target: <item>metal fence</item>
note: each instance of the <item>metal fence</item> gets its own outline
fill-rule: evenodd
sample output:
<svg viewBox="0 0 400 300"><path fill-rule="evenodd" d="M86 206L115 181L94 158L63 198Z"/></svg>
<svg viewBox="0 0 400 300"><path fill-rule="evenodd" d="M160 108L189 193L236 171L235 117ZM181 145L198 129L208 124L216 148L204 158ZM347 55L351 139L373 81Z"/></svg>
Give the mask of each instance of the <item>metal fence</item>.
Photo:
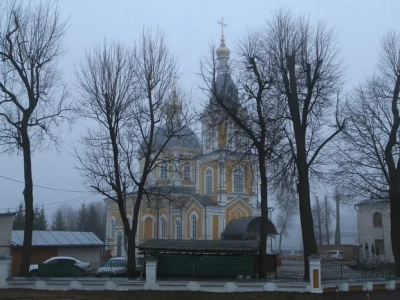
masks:
<svg viewBox="0 0 400 300"><path fill-rule="evenodd" d="M374 267L355 263L354 261L333 261L321 260L321 279L324 280L357 279L362 278L390 278L395 276L395 272L394 265L383 263ZM304 262L301 260L297 260L283 259L280 266L278 266L277 274L268 274L268 278L288 279L299 280L303 279L304 273Z"/></svg>
<svg viewBox="0 0 400 300"><path fill-rule="evenodd" d="M357 264L353 262L341 261L322 261L321 268L321 274L322 280L343 279L375 278L390 278L395 276L395 269L393 264L382 264L378 266L373 267L365 265Z"/></svg>

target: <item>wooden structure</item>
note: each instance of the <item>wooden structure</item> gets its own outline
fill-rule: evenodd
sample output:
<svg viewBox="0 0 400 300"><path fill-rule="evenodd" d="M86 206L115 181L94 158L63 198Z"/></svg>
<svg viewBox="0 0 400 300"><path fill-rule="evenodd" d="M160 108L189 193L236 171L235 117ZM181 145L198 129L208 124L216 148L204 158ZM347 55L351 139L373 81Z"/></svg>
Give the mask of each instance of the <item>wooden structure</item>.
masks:
<svg viewBox="0 0 400 300"><path fill-rule="evenodd" d="M157 269L157 277L204 278L222 278L257 277L259 266L259 246L258 241L254 240L171 240L153 239L138 245L138 251L146 256L150 255L158 260ZM269 272L276 272L277 268L277 262L276 255L267 255L267 268Z"/></svg>

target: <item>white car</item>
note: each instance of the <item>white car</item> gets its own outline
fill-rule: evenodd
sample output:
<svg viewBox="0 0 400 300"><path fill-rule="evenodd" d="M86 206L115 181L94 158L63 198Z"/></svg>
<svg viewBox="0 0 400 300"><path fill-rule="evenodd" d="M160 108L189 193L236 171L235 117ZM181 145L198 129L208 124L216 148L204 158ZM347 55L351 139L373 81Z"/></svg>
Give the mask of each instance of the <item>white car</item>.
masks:
<svg viewBox="0 0 400 300"><path fill-rule="evenodd" d="M127 271L127 259L122 257L116 257L110 259L101 267L95 272L95 275L99 277L103 275L108 276L125 276Z"/></svg>
<svg viewBox="0 0 400 300"><path fill-rule="evenodd" d="M90 263L80 261L74 258L70 257L58 256L60 257L54 257L50 258L43 262L45 264L50 264L63 266L70 265L74 265L79 267L84 270L84 273L87 274L91 272L91 267ZM31 264L29 270L29 276L32 277L36 277L38 273L38 264Z"/></svg>
<svg viewBox="0 0 400 300"><path fill-rule="evenodd" d="M344 252L340 250L329 250L322 253L322 259L329 260L344 260L345 258Z"/></svg>

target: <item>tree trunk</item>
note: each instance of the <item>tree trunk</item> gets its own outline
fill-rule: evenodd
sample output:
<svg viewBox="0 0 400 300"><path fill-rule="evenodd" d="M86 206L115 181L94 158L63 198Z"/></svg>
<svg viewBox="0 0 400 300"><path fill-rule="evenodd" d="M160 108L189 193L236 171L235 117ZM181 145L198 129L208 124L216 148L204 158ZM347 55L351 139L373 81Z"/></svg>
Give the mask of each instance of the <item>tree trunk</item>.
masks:
<svg viewBox="0 0 400 300"><path fill-rule="evenodd" d="M399 239L400 235L400 194L397 188L393 191L391 187L390 194L390 213L391 235L392 251L394 256L395 268L395 276L398 277L400 276L400 243Z"/></svg>
<svg viewBox="0 0 400 300"><path fill-rule="evenodd" d="M267 245L267 232L268 210L268 203L267 188L268 186L267 181L266 168L265 153L261 153L263 154L259 154L259 164L261 184L261 219L260 238L259 242L260 260L259 274L259 278L266 278L266 263L267 257L266 259Z"/></svg>
<svg viewBox="0 0 400 300"><path fill-rule="evenodd" d="M19 276L24 277L29 276L29 268L31 260L31 253L32 237L34 216L33 199L33 188L32 167L31 154L30 139L28 133L27 127L21 127L21 133L24 167L24 180L25 184L24 189L25 215L24 238L22 249L22 258L19 272Z"/></svg>
<svg viewBox="0 0 400 300"><path fill-rule="evenodd" d="M311 208L310 201L310 189L309 184L308 169L299 169L299 205L301 225L303 241L304 255L304 279L307 280L309 279L309 264L308 257L313 254L317 254L317 246L315 237L314 232L314 228Z"/></svg>
<svg viewBox="0 0 400 300"><path fill-rule="evenodd" d="M296 147L296 157L295 157L298 175L298 179L299 207L302 231L304 254L304 279L309 280L309 264L308 257L313 254L317 254L317 246L314 231L310 197L309 170L307 159L306 138L308 110L303 110L303 120L300 116L300 111L299 100L297 92L296 62L295 58L295 54L287 55L286 59L289 76L286 80L287 99L291 117Z"/></svg>
<svg viewBox="0 0 400 300"><path fill-rule="evenodd" d="M136 242L135 240L136 232L134 232L133 228L129 231L128 238L128 252L127 256L128 260L128 267L127 276L131 278L133 277L137 277L138 273L136 267L136 252L135 254L136 248Z"/></svg>

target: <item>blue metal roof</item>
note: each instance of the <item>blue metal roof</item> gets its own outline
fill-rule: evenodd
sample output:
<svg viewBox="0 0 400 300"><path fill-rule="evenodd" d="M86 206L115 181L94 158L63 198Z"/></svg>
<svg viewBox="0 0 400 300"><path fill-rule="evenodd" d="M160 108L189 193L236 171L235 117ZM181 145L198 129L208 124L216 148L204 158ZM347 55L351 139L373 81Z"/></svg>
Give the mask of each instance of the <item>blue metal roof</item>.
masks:
<svg viewBox="0 0 400 300"><path fill-rule="evenodd" d="M83 232L61 231L33 231L32 240L32 246L103 246L104 244L94 233L90 232ZM15 246L22 246L24 237L24 230L13 230L12 235L11 244Z"/></svg>

